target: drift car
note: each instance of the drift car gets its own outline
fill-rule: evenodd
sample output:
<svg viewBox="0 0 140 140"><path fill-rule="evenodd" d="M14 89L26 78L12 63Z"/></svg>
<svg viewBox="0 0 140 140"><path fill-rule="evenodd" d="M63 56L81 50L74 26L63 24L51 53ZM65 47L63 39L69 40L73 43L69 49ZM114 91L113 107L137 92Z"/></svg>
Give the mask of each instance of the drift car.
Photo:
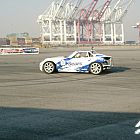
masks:
<svg viewBox="0 0 140 140"><path fill-rule="evenodd" d="M56 72L82 72L86 73L89 72L96 75L101 74L103 70L110 69L112 65L111 62L111 56L109 56L102 54L97 53L95 50L90 50L92 51L76 51L72 53L72 54L67 57L62 56L58 57L47 58L40 63L40 70L46 72L44 73L50 74Z"/></svg>

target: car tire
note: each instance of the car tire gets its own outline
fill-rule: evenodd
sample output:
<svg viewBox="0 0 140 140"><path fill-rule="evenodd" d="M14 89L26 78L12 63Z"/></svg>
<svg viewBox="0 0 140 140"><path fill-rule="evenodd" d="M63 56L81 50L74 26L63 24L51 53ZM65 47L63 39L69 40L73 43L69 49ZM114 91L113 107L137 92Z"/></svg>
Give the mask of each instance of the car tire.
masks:
<svg viewBox="0 0 140 140"><path fill-rule="evenodd" d="M103 71L103 67L101 63L96 62L91 64L89 69L90 73L95 74L93 75L98 75Z"/></svg>
<svg viewBox="0 0 140 140"><path fill-rule="evenodd" d="M53 62L47 61L49 62L44 63L43 68L44 72L48 74L54 73L55 69L55 64Z"/></svg>

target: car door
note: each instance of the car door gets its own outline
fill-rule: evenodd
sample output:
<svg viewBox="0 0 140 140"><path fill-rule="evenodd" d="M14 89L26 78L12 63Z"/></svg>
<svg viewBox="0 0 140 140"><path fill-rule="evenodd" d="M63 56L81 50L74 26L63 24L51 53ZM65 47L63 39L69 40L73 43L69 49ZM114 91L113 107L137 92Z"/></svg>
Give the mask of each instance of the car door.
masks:
<svg viewBox="0 0 140 140"><path fill-rule="evenodd" d="M58 70L60 72L78 72L78 69L81 65L82 67L82 62L81 58L64 58L66 59L62 59L60 62L60 64Z"/></svg>
<svg viewBox="0 0 140 140"><path fill-rule="evenodd" d="M71 58L66 58L62 60L61 60L60 64L61 66L59 70L59 71L64 72L82 72L87 70L87 67L86 67L89 61L89 58L86 54L86 52L80 52L79 54L79 52L76 54Z"/></svg>
<svg viewBox="0 0 140 140"><path fill-rule="evenodd" d="M84 51L83 53L83 51L81 52L80 53L79 57L76 57L75 59L75 57L70 60L68 64L69 64L70 70L72 72L84 72L88 71L89 63L90 63L90 59L88 53Z"/></svg>
<svg viewBox="0 0 140 140"><path fill-rule="evenodd" d="M80 72L80 68L82 67L83 62L83 58L73 58L70 60L69 61L67 65L68 65L68 70L71 72Z"/></svg>

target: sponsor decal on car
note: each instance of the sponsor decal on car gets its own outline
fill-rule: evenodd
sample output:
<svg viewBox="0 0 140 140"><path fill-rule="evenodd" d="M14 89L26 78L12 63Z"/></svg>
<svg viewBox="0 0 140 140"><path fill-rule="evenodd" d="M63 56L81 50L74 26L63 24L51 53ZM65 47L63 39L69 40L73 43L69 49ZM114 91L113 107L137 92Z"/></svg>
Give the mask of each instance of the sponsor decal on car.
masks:
<svg viewBox="0 0 140 140"><path fill-rule="evenodd" d="M78 62L72 63L71 62L67 64L70 66L74 66L81 65L83 64L80 62Z"/></svg>

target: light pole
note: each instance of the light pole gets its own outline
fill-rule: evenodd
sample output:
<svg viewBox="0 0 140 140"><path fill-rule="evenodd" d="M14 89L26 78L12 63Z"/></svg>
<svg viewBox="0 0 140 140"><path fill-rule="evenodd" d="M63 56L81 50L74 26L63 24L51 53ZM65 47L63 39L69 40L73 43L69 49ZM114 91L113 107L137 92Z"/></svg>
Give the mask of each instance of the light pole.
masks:
<svg viewBox="0 0 140 140"><path fill-rule="evenodd" d="M138 36L139 40L138 38L139 42L138 42L140 45L140 23L135 23L137 24L131 27L138 29Z"/></svg>

